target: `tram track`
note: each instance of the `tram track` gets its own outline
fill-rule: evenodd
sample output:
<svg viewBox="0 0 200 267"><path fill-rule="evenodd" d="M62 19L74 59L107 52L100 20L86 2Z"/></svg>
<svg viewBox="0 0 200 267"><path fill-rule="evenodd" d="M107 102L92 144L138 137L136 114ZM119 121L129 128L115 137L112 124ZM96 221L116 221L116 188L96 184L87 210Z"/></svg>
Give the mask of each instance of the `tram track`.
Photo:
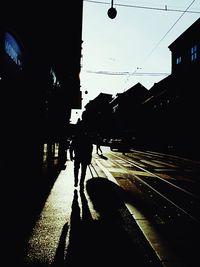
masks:
<svg viewBox="0 0 200 267"><path fill-rule="evenodd" d="M160 205L159 210L166 210L167 218L174 218L177 220L183 219L186 220L190 220L194 223L200 224L200 215L199 209L200 205L199 200L200 200L199 196L190 191L163 178L154 172L152 172L145 168L140 166L134 162L130 160L126 159L115 154L111 154L119 160L114 162L115 164L131 173L135 183L140 190L142 190L151 201L156 202L156 205ZM142 171L145 175L140 176L131 171L132 167L137 170ZM123 166L123 162L130 165L129 169Z"/></svg>
<svg viewBox="0 0 200 267"><path fill-rule="evenodd" d="M119 191L128 210L137 224L141 232L156 254L162 265L166 267L179 266L186 267L193 266L198 260L199 254L197 245L199 241L199 197L198 193L199 187L199 165L194 163L179 159L174 161L169 158L162 155L157 156L148 152L148 155L139 151L134 151L132 156L131 154L124 156L119 153L109 152L106 155L109 160L105 161L98 158L94 161L105 174L108 179L123 189ZM160 167L155 165L155 173L153 164L146 165L141 163L148 162L148 158L154 162L161 163L166 160L166 164L160 164ZM190 176L194 185L187 187L188 183L181 183L190 180ZM180 178L179 171L183 171L183 179ZM160 171L157 174L156 170ZM169 168L166 167L168 163ZM161 172L163 176L159 175Z"/></svg>

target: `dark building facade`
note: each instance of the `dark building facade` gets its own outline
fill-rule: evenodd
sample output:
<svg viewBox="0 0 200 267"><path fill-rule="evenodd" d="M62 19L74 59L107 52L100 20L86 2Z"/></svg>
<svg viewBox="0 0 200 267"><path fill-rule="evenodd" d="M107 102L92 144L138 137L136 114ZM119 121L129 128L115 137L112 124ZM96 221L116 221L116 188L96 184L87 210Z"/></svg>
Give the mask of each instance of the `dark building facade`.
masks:
<svg viewBox="0 0 200 267"><path fill-rule="evenodd" d="M82 116L82 122L94 135L99 134L106 137L106 136L110 134L110 122L111 108L110 103L113 98L112 94L100 93L97 97L90 101L89 102L85 107L85 111L83 111Z"/></svg>
<svg viewBox="0 0 200 267"><path fill-rule="evenodd" d="M110 104L112 108L112 130L113 134L112 135L117 137L121 136L128 135L129 137L136 134L136 132L140 127L141 122L140 117L140 107L142 102L146 99L148 95L148 91L142 84L138 83L137 84L133 86L124 92L119 94L112 100Z"/></svg>
<svg viewBox="0 0 200 267"><path fill-rule="evenodd" d="M197 124L199 111L198 96L200 65L200 19L198 19L169 46L172 57L172 62L171 75L157 83L149 90L150 96L143 104L143 108L147 123L153 127L150 135L144 137L144 143L159 150L169 151L191 157L198 157L199 139L199 129Z"/></svg>
<svg viewBox="0 0 200 267"><path fill-rule="evenodd" d="M198 67L200 64L200 52L199 54L200 38L199 36L200 32L200 19L196 21L182 34L172 43L168 46L172 54L172 72L171 70L172 75L177 75L181 74L182 75L190 73L196 72Z"/></svg>
<svg viewBox="0 0 200 267"><path fill-rule="evenodd" d="M49 154L49 164L54 158L55 142L59 147L59 156L64 157L64 143L68 133L68 129L72 108L81 108L81 98L80 81L79 77L81 61L82 31L82 24L83 0L70 1L66 6L62 1L42 3L41 1L27 2L19 2L9 3L3 0L0 12L0 72L1 106L0 111L1 121L2 161L4 170L7 170L12 162L14 172L16 175L27 170L31 173L39 173L44 163L44 153ZM46 152L44 150L44 145L48 145Z"/></svg>

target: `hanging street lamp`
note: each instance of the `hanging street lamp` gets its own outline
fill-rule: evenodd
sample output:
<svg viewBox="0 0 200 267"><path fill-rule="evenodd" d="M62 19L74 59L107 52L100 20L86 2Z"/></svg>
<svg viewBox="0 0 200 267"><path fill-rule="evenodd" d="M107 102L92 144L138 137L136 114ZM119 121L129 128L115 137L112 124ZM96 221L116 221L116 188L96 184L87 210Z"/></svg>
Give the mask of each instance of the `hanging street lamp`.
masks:
<svg viewBox="0 0 200 267"><path fill-rule="evenodd" d="M113 0L111 0L111 8L109 8L107 13L109 18L112 19L114 19L115 18L117 14L117 10L113 7Z"/></svg>

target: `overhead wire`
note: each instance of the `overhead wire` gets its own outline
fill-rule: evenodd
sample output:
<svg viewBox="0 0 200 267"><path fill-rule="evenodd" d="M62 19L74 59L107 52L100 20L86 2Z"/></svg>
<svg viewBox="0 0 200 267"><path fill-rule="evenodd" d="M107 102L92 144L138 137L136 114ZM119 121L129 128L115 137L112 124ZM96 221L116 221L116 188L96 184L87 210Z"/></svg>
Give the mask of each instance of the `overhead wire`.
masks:
<svg viewBox="0 0 200 267"><path fill-rule="evenodd" d="M174 23L159 41L145 58L144 61L146 61L152 54L163 40L167 35L174 27L183 16L186 13L200 13L200 12L195 12L187 10L192 6L192 4L196 1L194 0L193 0L188 7L184 10L175 10L169 9L165 7L165 9L149 7L140 6L124 5L120 4L116 4L114 5L130 7L143 8L160 10L164 11L173 11L182 12L182 13ZM104 71L98 71L86 70L87 73L99 74L108 75L127 75L128 77L133 76L167 76L171 74L169 73L161 73L143 72L137 72L138 69L142 69L137 67L137 69L133 72L124 71L122 72ZM109 3L99 1L89 0L84 0L82 1L95 3L102 4L107 4Z"/></svg>
<svg viewBox="0 0 200 267"><path fill-rule="evenodd" d="M143 75L150 76L167 76L170 74L168 73L150 73L144 72L146 73L138 72L136 74L136 71L132 72L122 72L104 71L94 71L88 70L85 72L90 73L98 74L111 75L124 75L133 76L131 75L138 76L145 76ZM174 27L183 16L184 14L188 12L188 10L192 5L195 1L196 0L193 0L187 8L183 11L181 11L182 13L174 23L164 35L159 41L145 58L144 61L146 61L152 54L163 40L167 35ZM83 1L99 3L104 3L105 5L105 2L95 1L89 0L85 0ZM137 68L137 70L140 69L142 68Z"/></svg>
<svg viewBox="0 0 200 267"><path fill-rule="evenodd" d="M158 42L151 51L146 57L144 60L144 61L147 60L147 59L155 50L163 40L174 27L183 16L186 12L187 14L187 11L195 1L196 0L193 0L190 4L183 12L174 23L164 35Z"/></svg>
<svg viewBox="0 0 200 267"><path fill-rule="evenodd" d="M136 5L120 4L115 3L115 6L119 6L123 7L134 8L145 9L161 11L178 12L185 12L189 13L200 14L200 11L184 11L179 9L175 9L169 8L165 5L165 7L163 8L154 7L146 6ZM109 3L107 2L106 2L91 0L83 0L84 2L88 2L98 4L110 5L110 1Z"/></svg>
<svg viewBox="0 0 200 267"><path fill-rule="evenodd" d="M140 65L141 67L143 63L144 65L144 63L152 54L157 48L159 45L167 35L174 27L183 16L186 12L187 14L188 9L192 6L195 1L196 0L193 0L189 5L178 18L174 23L164 35L158 42L150 52L145 58L143 61L144 62ZM139 73L136 74L137 70L140 69L142 69L137 67L134 73L134 76L138 75ZM128 80L130 76L129 74L127 80ZM169 75L164 75L166 76L170 75L168 74Z"/></svg>
<svg viewBox="0 0 200 267"><path fill-rule="evenodd" d="M133 72L128 72L124 71L120 72L108 71L96 71L88 70L85 72L90 73L98 74L109 75L114 75L118 76L123 75L121 76L125 75L129 75L132 76L130 75L139 76L168 76L169 74L170 73L160 72L140 72L136 73L135 71Z"/></svg>

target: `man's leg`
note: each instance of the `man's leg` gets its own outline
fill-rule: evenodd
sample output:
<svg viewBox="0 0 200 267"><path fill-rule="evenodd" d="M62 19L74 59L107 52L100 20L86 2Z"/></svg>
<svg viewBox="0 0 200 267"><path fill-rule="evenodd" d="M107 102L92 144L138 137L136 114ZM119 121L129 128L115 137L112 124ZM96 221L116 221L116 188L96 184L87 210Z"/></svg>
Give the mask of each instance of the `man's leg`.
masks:
<svg viewBox="0 0 200 267"><path fill-rule="evenodd" d="M100 145L99 148L100 151L102 155L103 153Z"/></svg>
<svg viewBox="0 0 200 267"><path fill-rule="evenodd" d="M74 186L77 187L78 185L78 177L80 165L80 162L76 160L74 162Z"/></svg>
<svg viewBox="0 0 200 267"><path fill-rule="evenodd" d="M87 164L82 162L81 165L81 174L80 185L83 186L84 184L86 173L87 168Z"/></svg>

